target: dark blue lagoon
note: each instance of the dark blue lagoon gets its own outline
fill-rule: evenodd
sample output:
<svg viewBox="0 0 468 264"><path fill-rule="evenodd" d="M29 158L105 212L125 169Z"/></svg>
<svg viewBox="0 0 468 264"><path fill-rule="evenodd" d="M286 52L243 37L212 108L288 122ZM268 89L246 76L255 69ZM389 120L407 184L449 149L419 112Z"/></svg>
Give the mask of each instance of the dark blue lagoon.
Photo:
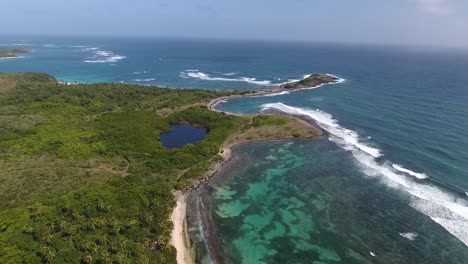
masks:
<svg viewBox="0 0 468 264"><path fill-rule="evenodd" d="M204 139L207 133L207 129L200 127L195 127L188 124L175 124L171 126L171 132L165 132L160 134L160 140L165 147L169 149L179 148L184 146L188 144L194 144Z"/></svg>

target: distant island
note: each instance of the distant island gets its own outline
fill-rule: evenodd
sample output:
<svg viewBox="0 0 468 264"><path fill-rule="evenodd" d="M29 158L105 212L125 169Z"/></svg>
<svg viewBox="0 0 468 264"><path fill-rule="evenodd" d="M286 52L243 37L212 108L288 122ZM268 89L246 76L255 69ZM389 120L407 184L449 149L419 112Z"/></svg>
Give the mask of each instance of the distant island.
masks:
<svg viewBox="0 0 468 264"><path fill-rule="evenodd" d="M237 94L226 96L220 97L213 100L208 104L208 108L214 110L214 107L221 102L230 99L244 97L253 96L257 96L274 95L278 94L288 93L292 91L303 89L310 89L317 88L323 85L329 84L333 84L338 83L344 80L334 75L323 73L313 73L315 74L306 75L304 79L301 80L288 82L280 85L279 86L269 90L265 90L255 91L251 93L245 94Z"/></svg>
<svg viewBox="0 0 468 264"><path fill-rule="evenodd" d="M279 86L279 89L294 90L294 89L311 88L316 87L324 84L335 83L341 80L337 77L329 74L320 73L316 73L308 76L302 80L298 81L290 82L283 84Z"/></svg>
<svg viewBox="0 0 468 264"><path fill-rule="evenodd" d="M0 59L17 58L19 53L26 53L31 52L31 49L29 48L25 48L7 47L0 47Z"/></svg>
<svg viewBox="0 0 468 264"><path fill-rule="evenodd" d="M3 186L0 191L0 242L1 248L0 263L177 263L182 263L185 254L184 229L185 213L181 193L187 192L208 180L230 157L232 147L245 142L286 138L316 137L323 135L324 131L298 118L278 115L262 115L240 116L214 111L207 107L216 98L251 94L247 92L214 91L191 89L168 89L127 84L60 84L50 75L34 73L0 73L0 107L2 114L0 118L0 181ZM207 129L203 140L168 150L161 142L161 134L171 131L175 124L183 124Z"/></svg>

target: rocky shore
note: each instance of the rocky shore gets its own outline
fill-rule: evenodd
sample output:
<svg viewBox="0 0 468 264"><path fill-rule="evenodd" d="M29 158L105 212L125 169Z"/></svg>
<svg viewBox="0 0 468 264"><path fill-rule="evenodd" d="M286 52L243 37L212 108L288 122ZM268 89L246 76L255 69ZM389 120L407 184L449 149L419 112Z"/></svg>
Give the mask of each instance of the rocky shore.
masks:
<svg viewBox="0 0 468 264"><path fill-rule="evenodd" d="M267 90L256 91L250 94L238 95L234 95L221 97L214 99L208 103L208 108L212 110L217 111L214 107L218 104L224 101L231 99L248 97L261 96L265 96L277 94L286 93L297 90L306 89L315 89L327 84L334 84L339 83L344 81L344 79L338 77L330 74L322 73L315 73L310 75L306 75L304 79L297 81L289 82L281 85L273 89Z"/></svg>
<svg viewBox="0 0 468 264"><path fill-rule="evenodd" d="M199 189L202 185L206 183L232 159L232 149L239 145L253 142L297 138L311 138L326 135L326 131L319 128L310 120L295 116L288 116L296 126L296 130L301 131L304 135L298 136L291 133L285 134L272 134L268 136L261 136L263 133L258 133L259 136L254 138L244 135L234 135L226 140L225 144L221 148L218 154L221 158L214 159L207 171L197 179L193 181L189 187L175 192L176 202L176 207L173 212L171 219L173 223L174 227L171 240L172 244L177 250L177 262L180 264L186 264L194 262L193 250L190 244L190 240L188 236L187 229L186 215L187 205L186 199L190 193ZM215 111L212 106L224 98L219 98L209 102L208 107ZM204 220L209 221L206 215ZM271 114L282 114L280 113L268 113Z"/></svg>

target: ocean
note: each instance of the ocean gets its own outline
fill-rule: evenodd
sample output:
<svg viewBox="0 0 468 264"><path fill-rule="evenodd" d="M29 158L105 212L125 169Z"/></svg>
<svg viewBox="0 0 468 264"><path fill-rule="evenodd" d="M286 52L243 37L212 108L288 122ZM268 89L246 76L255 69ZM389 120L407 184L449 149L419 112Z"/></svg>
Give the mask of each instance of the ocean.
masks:
<svg viewBox="0 0 468 264"><path fill-rule="evenodd" d="M242 263L366 263L466 263L468 255L468 50L340 44L178 39L155 39L23 37L0 37L0 46L30 46L34 51L16 59L0 60L0 71L25 71L46 72L65 82L121 82L184 88L257 90L266 89L319 71L341 77L345 82L271 96L233 99L215 106L218 110L239 114L257 113L271 109L291 114L308 116L330 133L330 137L314 140L296 140L247 144L236 149L237 157L204 188L191 196L189 222L194 240L198 241L197 253L199 261L210 262L210 253L202 245L211 242L203 238L196 212L200 202L209 206L212 224L227 262Z"/></svg>

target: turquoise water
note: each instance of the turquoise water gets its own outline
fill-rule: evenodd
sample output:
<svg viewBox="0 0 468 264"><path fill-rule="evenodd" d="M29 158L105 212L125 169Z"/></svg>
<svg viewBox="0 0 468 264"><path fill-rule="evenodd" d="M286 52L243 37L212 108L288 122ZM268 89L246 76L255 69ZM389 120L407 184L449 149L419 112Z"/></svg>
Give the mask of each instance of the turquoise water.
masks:
<svg viewBox="0 0 468 264"><path fill-rule="evenodd" d="M390 190L375 177L366 176L348 153L326 139L254 143L250 145L243 145L234 152L236 158L208 185L190 195L189 216L192 237L197 241L200 262L210 263L204 242L219 243L225 255L224 263L464 263L468 257L468 252L464 244L454 237L448 236L446 230L424 215L417 212L408 204L412 198L395 190ZM217 240L210 239L201 230L206 230L214 224L218 235ZM211 223L201 223L199 215L199 210L206 211L212 216Z"/></svg>
<svg viewBox="0 0 468 264"><path fill-rule="evenodd" d="M376 201L375 205L362 202L360 208L353 211L350 204L335 211L336 218L345 219L333 223L340 233L326 232L333 242L358 232L362 240L383 241L387 250L393 245L395 250L403 250L404 243L417 243L419 257L412 261L409 253L391 253L403 263L439 263L430 260L432 256L441 263L463 263L460 258L466 257L468 238L468 70L468 50L445 50L399 47L387 47L323 44L230 41L131 39L0 37L0 44L17 44L33 48L33 52L19 59L0 60L0 71L37 71L49 73L64 81L93 82L122 82L177 87L191 87L213 89L242 89L253 90L266 89L313 72L324 72L336 75L347 81L339 84L323 86L318 89L297 91L282 95L237 99L216 105L219 110L236 113L257 113L271 108L289 113L309 116L332 134L325 142L312 141L299 150L294 143L290 149L291 155L301 154L304 160L296 167L279 158L265 163L245 160L245 168L264 164L264 169L294 166L281 173L290 181L301 169L311 173L293 187L279 193L284 199L298 192L305 194L300 200L308 205L317 199L310 191L317 188L315 178L322 179L323 174L310 159L320 156L338 182L350 178L343 185L332 181L318 184L331 191L323 203L335 205L342 197L330 193L349 193L353 201L362 192L366 193L364 201ZM233 218L232 230L221 226L232 218L220 218L213 210L213 226L217 228L230 257L236 256L235 232L244 246L258 238L245 235L241 228L242 215ZM348 243L344 241L322 245L314 240L316 236L309 235L306 244L319 246L331 250L346 264ZM220 176L230 188L241 190L248 187L252 178L247 175L237 182L230 175L244 169L233 165L232 170ZM390 262L376 245L352 250L374 262ZM293 257L293 249L283 246L273 247L267 246L268 250L277 250L284 258ZM449 259L445 250L436 240L452 242L454 248ZM399 221L422 227L415 231L403 229L392 221ZM313 219L315 231L321 218L311 209L302 211ZM240 191L235 191L240 195L232 197L232 202L244 204L247 196ZM251 151L268 147L274 152L282 145L253 145ZM206 205L219 206L215 196L206 195ZM356 217L356 231L352 230L345 220L350 216ZM308 258L320 261L319 249L314 247ZM305 221L300 227L313 233L311 223ZM284 235L279 244L293 243L289 235ZM402 232L415 240L410 242L398 234ZM269 201L269 197L249 201L254 202ZM276 258L268 263L284 263ZM282 198L272 197L272 201L278 202ZM375 251L376 257L372 257L368 251ZM261 170L255 175L266 175ZM341 158L336 162L335 153ZM273 237L268 244L275 244ZM400 217L400 209L406 213ZM408 234L417 233L417 238ZM199 246L201 256L204 250Z"/></svg>

